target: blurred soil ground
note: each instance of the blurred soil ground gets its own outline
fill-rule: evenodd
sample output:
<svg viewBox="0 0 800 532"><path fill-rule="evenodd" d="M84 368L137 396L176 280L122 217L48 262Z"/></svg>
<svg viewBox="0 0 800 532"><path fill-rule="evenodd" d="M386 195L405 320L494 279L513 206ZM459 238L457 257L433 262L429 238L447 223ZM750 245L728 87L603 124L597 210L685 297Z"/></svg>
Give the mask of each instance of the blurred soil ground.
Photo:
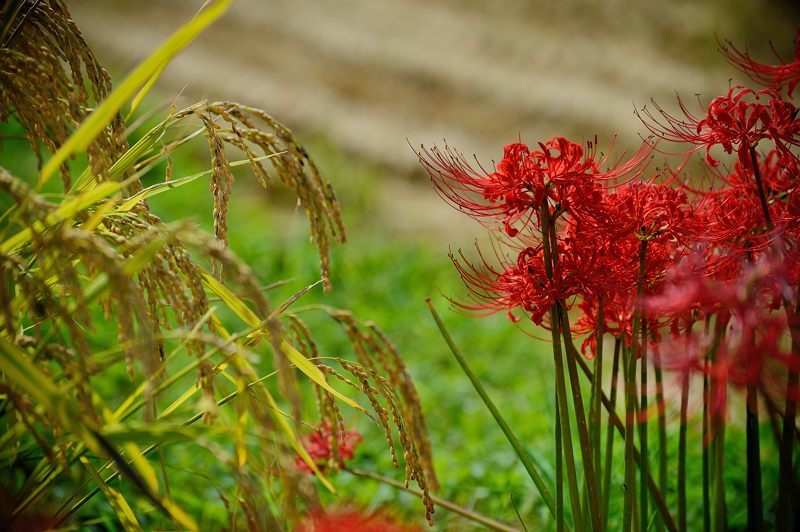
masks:
<svg viewBox="0 0 800 532"><path fill-rule="evenodd" d="M470 157L474 153L487 168L502 155L502 145L520 139L532 145L558 134L588 141L598 134L601 150L607 150L617 134L615 152L635 148L643 129L632 111L654 98L668 109L675 109L675 90L692 105L697 94L703 105L741 78L719 57L716 38L730 39L764 59L771 59L768 40L788 57L800 11L788 3L760 0L646 2L574 0L568 2L417 0L237 0L229 12L168 67L157 87L163 95L184 94L192 99L234 99L266 109L305 139L322 138L336 150L380 166L388 178L380 186L377 210L396 231L413 233L436 226L447 234L464 234L463 217L449 211L421 179L396 179L422 175L411 146L448 143ZM121 74L143 59L155 46L197 11L202 1L138 0L69 0L73 15L102 62Z"/></svg>

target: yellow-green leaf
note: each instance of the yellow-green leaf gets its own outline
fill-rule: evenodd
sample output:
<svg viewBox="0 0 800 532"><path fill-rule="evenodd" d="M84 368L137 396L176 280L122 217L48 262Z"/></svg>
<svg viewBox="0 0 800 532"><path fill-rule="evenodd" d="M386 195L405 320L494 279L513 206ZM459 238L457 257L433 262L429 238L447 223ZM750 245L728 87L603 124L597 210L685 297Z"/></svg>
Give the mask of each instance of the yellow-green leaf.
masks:
<svg viewBox="0 0 800 532"><path fill-rule="evenodd" d="M127 531L137 531L142 529L132 509L122 494L116 489L107 484L94 468L86 457L81 456L80 461L108 500L110 505L117 516L123 529Z"/></svg>
<svg viewBox="0 0 800 532"><path fill-rule="evenodd" d="M266 387L262 388L274 418L287 437L291 446L301 458L312 470L323 485L332 493L336 493L335 489L329 481L324 477L314 461L300 442L293 430L284 416L278 414L279 410L278 405Z"/></svg>
<svg viewBox="0 0 800 532"><path fill-rule="evenodd" d="M280 348L297 368L315 383L347 404L361 411L365 411L360 405L331 386L320 369L288 342L284 339L280 344ZM207 273L203 272L202 276L204 284L222 300L239 318L252 327L260 330L262 335L267 336L265 324L241 299Z"/></svg>
<svg viewBox="0 0 800 532"><path fill-rule="evenodd" d="M119 206L116 212L128 212L139 202L149 198L163 193L175 188L178 188L192 182L200 177L211 174L214 170L207 170L178 179L158 183L144 189L127 199ZM240 160L229 164L230 167L236 167L244 164L248 164L250 160ZM259 161L276 155L260 156L254 160Z"/></svg>
<svg viewBox="0 0 800 532"><path fill-rule="evenodd" d="M132 465L146 484L149 490L154 494L158 494L158 489L159 491L157 476L155 471L148 461L142 454L137 445L133 442L127 442L122 445L126 454L130 459Z"/></svg>

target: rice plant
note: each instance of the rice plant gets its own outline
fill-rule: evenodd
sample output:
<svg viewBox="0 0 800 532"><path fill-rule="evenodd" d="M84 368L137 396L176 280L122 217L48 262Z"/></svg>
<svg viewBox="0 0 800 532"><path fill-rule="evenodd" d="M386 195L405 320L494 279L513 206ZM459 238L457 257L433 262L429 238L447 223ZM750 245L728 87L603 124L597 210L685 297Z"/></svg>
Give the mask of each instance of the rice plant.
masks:
<svg viewBox="0 0 800 532"><path fill-rule="evenodd" d="M13 528L105 525L127 529L224 527L269 530L294 528L305 514L320 510L316 489L336 490L329 476L343 466L348 445L346 424L355 415L366 415L382 427L396 466L404 469L404 484L416 483L429 521L434 508L429 491L437 487L425 423L414 384L397 349L375 324L361 322L344 310L326 309L347 334L356 359L319 352L308 327L289 308L314 284L281 304L273 304L251 268L228 249L228 212L232 204L233 167L244 166L263 188L289 188L308 217L311 238L319 253L322 286L329 290L329 246L346 241L341 212L334 191L292 132L263 110L233 102L199 102L179 110L173 105L158 123L142 133L133 117L167 63L228 8L229 0L212 1L129 74L116 88L85 42L62 0L13 0L0 7L0 120L19 123L39 163L40 175L14 175L0 167L0 315L0 462L0 521ZM198 180L207 180L213 200L213 235L185 223L164 223L148 205L148 199ZM203 138L208 144L210 169L187 176L173 162L173 153ZM211 512L187 507L182 496L195 490L206 505L218 505L225 518L209 523ZM173 471L169 458L174 451L197 457L188 476ZM324 457L305 442L309 428L326 437ZM161 181L144 188L142 177L167 164ZM317 419L303 419L304 404L316 403ZM210 480L206 486L186 485L201 474ZM209 490L219 496L203 500Z"/></svg>

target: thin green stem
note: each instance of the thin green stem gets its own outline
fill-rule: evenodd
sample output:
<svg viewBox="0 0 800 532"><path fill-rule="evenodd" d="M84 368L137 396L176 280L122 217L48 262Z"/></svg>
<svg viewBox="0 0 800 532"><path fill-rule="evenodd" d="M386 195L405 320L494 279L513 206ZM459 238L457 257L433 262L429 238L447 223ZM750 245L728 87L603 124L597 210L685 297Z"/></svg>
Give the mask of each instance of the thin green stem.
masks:
<svg viewBox="0 0 800 532"><path fill-rule="evenodd" d="M746 429L747 451L747 489L748 511L748 531L757 532L764 529L761 475L759 421L757 388L752 385L748 385L746 391Z"/></svg>
<svg viewBox="0 0 800 532"><path fill-rule="evenodd" d="M724 414L719 411L711 411L709 420L710 436L712 440L711 445L713 453L711 466L712 498L711 529L715 532L723 532L727 526L727 518L725 501L724 472L724 451L725 421ZM715 325L715 334L714 341L709 354L710 363L717 367L725 369L726 360L719 360L724 358L724 352L720 352L719 348L726 326L725 320L718 319ZM721 397L722 403L716 407L725 409L727 401L727 379L725 375L716 376L710 381L709 398L714 398L715 404Z"/></svg>
<svg viewBox="0 0 800 532"><path fill-rule="evenodd" d="M649 423L648 400L648 376L647 353L648 349L647 332L647 323L644 317L643 301L639 310L641 335L640 356L640 415L638 422L640 449L642 460L639 470L640 529L643 531L647 530L650 517L648 510L648 494L645 488L647 476L649 472L648 421Z"/></svg>
<svg viewBox="0 0 800 532"><path fill-rule="evenodd" d="M563 447L560 419L561 419L560 407L558 399L558 394L554 392L555 399L556 421L555 437L556 443L556 526L557 532L563 532L565 528L564 515L563 484L563 461L562 457Z"/></svg>
<svg viewBox="0 0 800 532"><path fill-rule="evenodd" d="M519 532L516 528L506 525L495 520L458 505L448 500L439 497L435 495L430 495L431 500L437 505L485 527L489 529L504 532ZM355 469L344 469L349 473L355 476L371 479L419 497L423 496L422 491L416 488L409 487L402 483L386 477L369 472Z"/></svg>
<svg viewBox="0 0 800 532"><path fill-rule="evenodd" d="M614 425L609 414L608 419L605 447L605 458L603 470L603 484L601 492L603 499L603 509L604 527L607 526L610 496L610 492L611 472L613 461ZM619 367L621 340L615 338L614 354L612 366L610 397L611 410L615 410L618 387L617 386ZM600 396L602 400L602 389Z"/></svg>
<svg viewBox="0 0 800 532"><path fill-rule="evenodd" d="M776 521L776 530L794 530L797 524L796 501L793 456L795 444L795 439L797 408L797 396L800 389L800 373L796 370L796 366L789 365L788 370L782 430L779 445L779 482ZM798 293L794 310L788 301L784 301L784 309L787 315L787 320L791 325L791 356L795 363L800 362L800 329L797 322L800 312L800 293Z"/></svg>
<svg viewBox="0 0 800 532"><path fill-rule="evenodd" d="M566 349L566 357L571 387L573 404L579 436L581 455L583 461L584 477L588 492L589 502L589 509L593 528L596 532L603 530L599 499L597 477L594 464L592 447L584 407L580 385L580 378L578 373L576 357L580 356L575 349ZM559 317L561 330L564 336L565 345L573 345L568 319L565 311L560 305L557 309Z"/></svg>
<svg viewBox="0 0 800 532"><path fill-rule="evenodd" d="M559 329L563 335L564 343L566 347L566 358L574 412L578 431L584 478L588 492L589 506L592 528L596 531L602 531L602 523L598 490L598 479L596 475L590 438L577 367L576 357L580 357L574 347L566 306L563 301L558 301L555 307L556 314L551 313L551 321L557 318ZM551 264L555 266L558 259L558 248L554 222L549 220L549 212L545 202L544 207L547 212L543 219L543 227L547 226L550 243L550 256ZM548 250L545 246L545 262ZM556 335L555 327L550 327ZM550 276L551 280L553 276L551 268Z"/></svg>
<svg viewBox="0 0 800 532"><path fill-rule="evenodd" d="M633 517L636 511L636 504L634 496L636 492L636 481L634 473L633 454L633 445L636 399L636 357L635 346L640 332L642 315L637 311L633 317L631 350L627 353L626 368L626 384L625 388L626 398L625 443L625 489L623 530L631 530L631 523L635 521ZM640 248L636 290L637 300L641 300L643 295L647 248L647 240L642 240ZM642 479L647 477L647 471L642 475ZM647 455L643 453L644 463ZM646 463L642 466L646 471Z"/></svg>
<svg viewBox="0 0 800 532"><path fill-rule="evenodd" d="M663 391L663 378L659 353L656 349L654 353L654 370L656 385L656 393L655 397L657 406L659 451L658 458L658 481L659 487L662 493L667 493L667 441L666 422L665 407ZM663 523L659 515L656 515L656 530L659 532L663 530Z"/></svg>
<svg viewBox="0 0 800 532"><path fill-rule="evenodd" d="M710 497L710 423L709 408L710 404L709 367L709 362L707 358L703 361L704 368L703 385L702 443L702 447L703 499L703 515L704 531L709 532L711 528Z"/></svg>
<svg viewBox="0 0 800 532"><path fill-rule="evenodd" d="M566 383L561 345L559 309L558 303L554 302L550 307L551 333L556 380L556 391L558 399L562 437L562 441L573 520L573 526L575 530L583 530L583 522L580 507L580 499L571 430L569 419L569 411L566 392ZM553 279L554 266L556 259L550 244L550 229L551 223L549 209L546 201L541 204L540 213L542 232L543 250L546 273L549 279Z"/></svg>
<svg viewBox="0 0 800 532"><path fill-rule="evenodd" d="M677 482L678 504L678 525L680 530L687 530L686 479L686 462L688 419L689 378L686 374L682 380L681 386L680 409L680 422L678 452L678 467Z"/></svg>
<svg viewBox="0 0 800 532"><path fill-rule="evenodd" d="M749 150L753 173L757 185L757 189L761 206L765 221L766 226L768 231L772 231L774 227L769 210L768 204L758 164L756 151L754 146L750 146Z"/></svg>
<svg viewBox="0 0 800 532"><path fill-rule="evenodd" d="M595 369L592 381L592 416L591 433L593 448L593 460L596 470L596 484L598 487L598 497L602 502L603 498L601 458L601 414L602 406L601 401L603 366L603 339L604 333L603 329L604 325L603 304L602 298L598 298L597 329L596 348L594 364Z"/></svg>
<svg viewBox="0 0 800 532"><path fill-rule="evenodd" d="M528 452L524 448L486 391L479 379L472 370L464 356L455 344L439 315L429 298L426 302L437 326L455 358L498 425L501 429L533 481L548 508L553 516L558 517L552 495Z"/></svg>
<svg viewBox="0 0 800 532"><path fill-rule="evenodd" d="M652 475L648 475L647 482L647 487L655 505L670 532L678 530L673 518L666 505L665 499L654 479ZM601 400L605 409L609 416L610 420L624 439L625 429L625 425L616 413L609 400L604 393L601 396ZM578 358L579 367L590 381L592 377L592 373L586 362ZM633 459L638 468L640 461L640 453L634 444L633 449ZM638 523L634 520L634 525L638 530ZM623 353L623 357L628 356Z"/></svg>
<svg viewBox="0 0 800 532"><path fill-rule="evenodd" d="M624 439L625 446L624 457L624 476L623 523L622 530L631 530L633 520L635 501L635 480L633 459L635 402L635 358L630 349L624 349L623 354L625 369L625 416Z"/></svg>
<svg viewBox="0 0 800 532"><path fill-rule="evenodd" d="M725 423L723 417L716 417L714 425L714 459L713 480L714 484L713 497L713 528L714 532L724 532L727 528L727 520L725 500L724 479L724 449Z"/></svg>
<svg viewBox="0 0 800 532"><path fill-rule="evenodd" d="M582 530L582 518L580 510L580 501L571 430L567 405L566 384L563 363L563 358L557 326L551 326L553 345L555 370L556 374L556 388L559 404L563 408L559 410L562 435L562 441L573 519L573 525L576 530ZM557 322L558 311L554 304L550 311L557 317L553 320Z"/></svg>
<svg viewBox="0 0 800 532"><path fill-rule="evenodd" d="M794 468L793 463L794 435L796 428L797 403L796 396L800 382L800 373L790 364L788 368L787 385L782 431L779 446L779 482L776 521L776 529L794 529L795 524ZM760 173L755 146L750 146L749 150L753 173L757 186L758 193L768 232L774 229L767 200ZM800 360L800 332L794 320L798 315L797 305L792 311L792 305L788 298L784 298L783 304L789 323L794 325L790 327L792 342L791 357Z"/></svg>

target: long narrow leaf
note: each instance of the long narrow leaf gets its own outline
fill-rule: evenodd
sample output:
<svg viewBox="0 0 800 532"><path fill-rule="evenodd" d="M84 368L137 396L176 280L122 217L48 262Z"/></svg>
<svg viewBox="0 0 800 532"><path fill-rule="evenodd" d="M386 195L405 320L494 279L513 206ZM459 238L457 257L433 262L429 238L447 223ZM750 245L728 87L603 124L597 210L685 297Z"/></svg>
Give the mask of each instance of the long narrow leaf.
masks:
<svg viewBox="0 0 800 532"><path fill-rule="evenodd" d="M426 302L439 330L457 361L506 437L539 491L542 498L553 516L556 516L554 500L549 488L544 482L540 473L530 454L524 448L484 388L482 384L470 367L451 337L444 324L429 298Z"/></svg>
<svg viewBox="0 0 800 532"><path fill-rule="evenodd" d="M108 485L97 472L86 457L81 456L80 460L91 477L107 498L110 505L114 511L123 529L127 531L135 531L143 529L136 518L135 514L125 498L118 490Z"/></svg>
<svg viewBox="0 0 800 532"><path fill-rule="evenodd" d="M163 193L173 189L178 188L194 181L200 177L211 174L214 170L206 170L179 179L158 183L144 189L127 199L117 208L115 212L128 212L139 202ZM230 168L246 164L250 164L250 160L244 160L236 161L229 164ZM259 157L253 160L257 161L263 160L279 154L272 154Z"/></svg>
<svg viewBox="0 0 800 532"><path fill-rule="evenodd" d="M364 411L363 407L331 386L326 380L324 374L306 357L287 341L283 339L280 344L281 349L290 361L295 366L315 383L339 399L357 410ZM218 296L239 318L252 327L259 327L263 335L267 335L264 321L259 318L242 300L205 271L202 275L204 285Z"/></svg>

